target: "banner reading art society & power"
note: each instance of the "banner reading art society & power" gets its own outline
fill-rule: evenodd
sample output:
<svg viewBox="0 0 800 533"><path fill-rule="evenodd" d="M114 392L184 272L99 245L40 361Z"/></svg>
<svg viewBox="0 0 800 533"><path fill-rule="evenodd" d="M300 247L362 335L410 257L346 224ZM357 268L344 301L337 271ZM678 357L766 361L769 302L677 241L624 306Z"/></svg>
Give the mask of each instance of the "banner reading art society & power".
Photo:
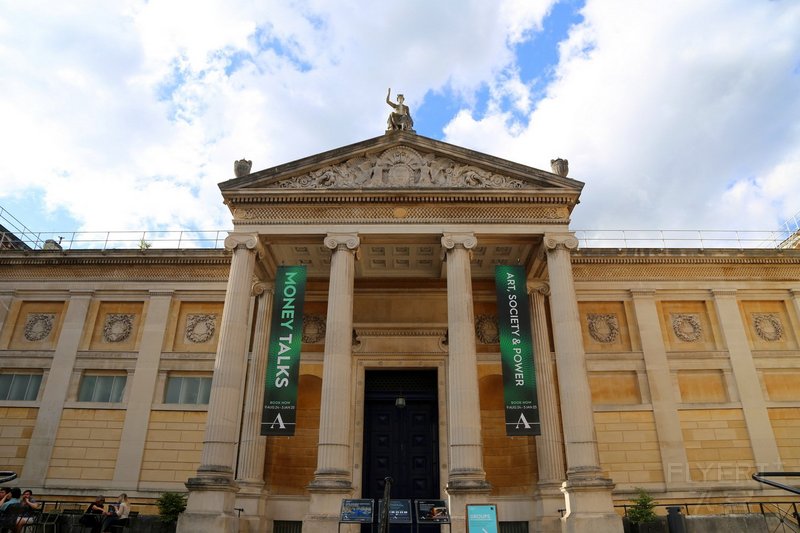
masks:
<svg viewBox="0 0 800 533"><path fill-rule="evenodd" d="M270 330L265 387L265 392L260 434L289 436L294 435L296 423L296 414L303 321L303 308L307 273L305 266L282 266L277 269Z"/></svg>
<svg viewBox="0 0 800 533"><path fill-rule="evenodd" d="M497 311L504 389L506 434L510 436L531 435L540 435L541 431L538 407L530 315L524 267L516 266L496 266L495 277L497 301Z"/></svg>

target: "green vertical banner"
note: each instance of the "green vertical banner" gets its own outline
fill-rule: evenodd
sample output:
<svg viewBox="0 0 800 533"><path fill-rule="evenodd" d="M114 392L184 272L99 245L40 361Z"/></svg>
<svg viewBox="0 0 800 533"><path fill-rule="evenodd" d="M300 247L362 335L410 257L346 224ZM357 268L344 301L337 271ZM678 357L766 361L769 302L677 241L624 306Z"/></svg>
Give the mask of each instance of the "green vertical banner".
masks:
<svg viewBox="0 0 800 533"><path fill-rule="evenodd" d="M294 436L296 422L296 410L302 337L304 295L307 275L305 266L282 266L277 269L272 313L265 385L265 392L260 435Z"/></svg>
<svg viewBox="0 0 800 533"><path fill-rule="evenodd" d="M519 266L496 266L495 275L497 302L497 309L504 388L506 433L510 436L541 435L541 430L539 417L534 360L534 351L532 342L530 312L524 267Z"/></svg>

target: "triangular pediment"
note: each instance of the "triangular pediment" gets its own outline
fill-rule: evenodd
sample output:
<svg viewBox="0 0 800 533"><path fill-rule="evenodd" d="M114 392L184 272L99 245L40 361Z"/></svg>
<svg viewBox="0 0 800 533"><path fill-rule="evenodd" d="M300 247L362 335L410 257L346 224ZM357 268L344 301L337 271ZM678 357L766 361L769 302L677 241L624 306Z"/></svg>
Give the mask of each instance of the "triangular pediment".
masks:
<svg viewBox="0 0 800 533"><path fill-rule="evenodd" d="M512 191L549 192L571 195L580 193L583 183L551 173L478 152L407 132L390 132L385 135L256 172L221 183L220 188L225 196L235 196L273 191L427 191Z"/></svg>

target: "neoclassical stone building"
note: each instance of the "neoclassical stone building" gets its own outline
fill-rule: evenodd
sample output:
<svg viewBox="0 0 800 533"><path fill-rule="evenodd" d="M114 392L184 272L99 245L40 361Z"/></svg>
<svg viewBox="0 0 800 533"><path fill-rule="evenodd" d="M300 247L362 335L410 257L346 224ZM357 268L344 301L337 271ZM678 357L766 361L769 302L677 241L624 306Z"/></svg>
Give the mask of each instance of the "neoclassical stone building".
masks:
<svg viewBox="0 0 800 533"><path fill-rule="evenodd" d="M800 250L580 249L568 223L583 183L400 130L219 184L233 217L234 228L222 249L108 251L0 250L0 468L19 471L20 484L46 496L123 491L143 499L164 491L189 489L188 507L178 531L305 531L335 531L342 498L382 498L382 479L394 477L393 498L448 499L454 531L463 533L466 504L496 502L502 528L509 531L622 531L617 504L628 501L637 486L647 489L661 502L751 500L778 496L749 479L754 470L797 470L800 463ZM521 265L526 270L542 435L507 437L496 316L494 266ZM305 265L308 276L294 436L260 436L275 272L280 265Z"/></svg>

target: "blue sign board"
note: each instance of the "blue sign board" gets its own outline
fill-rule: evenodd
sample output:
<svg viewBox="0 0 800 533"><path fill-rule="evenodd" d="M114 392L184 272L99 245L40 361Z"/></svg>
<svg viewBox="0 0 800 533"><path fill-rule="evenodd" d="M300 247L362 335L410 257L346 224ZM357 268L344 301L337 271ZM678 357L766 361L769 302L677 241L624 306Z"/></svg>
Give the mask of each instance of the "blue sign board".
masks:
<svg viewBox="0 0 800 533"><path fill-rule="evenodd" d="M497 505L493 504L471 504L467 506L467 533L498 533Z"/></svg>

